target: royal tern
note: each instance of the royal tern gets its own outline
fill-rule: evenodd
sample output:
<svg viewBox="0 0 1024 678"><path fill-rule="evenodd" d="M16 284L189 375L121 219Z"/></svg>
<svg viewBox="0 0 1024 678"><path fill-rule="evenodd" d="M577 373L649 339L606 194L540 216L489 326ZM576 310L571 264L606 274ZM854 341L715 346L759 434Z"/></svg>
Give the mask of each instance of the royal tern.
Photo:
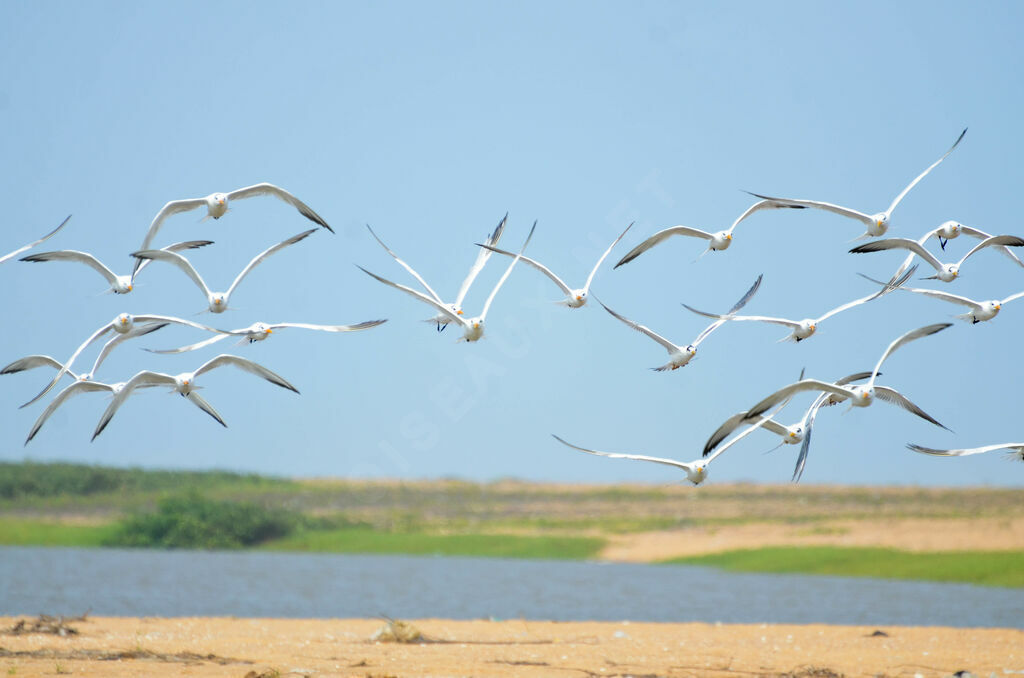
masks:
<svg viewBox="0 0 1024 678"><path fill-rule="evenodd" d="M101 262L92 254L75 250L62 250L33 254L22 258L21 261L32 262L65 261L77 262L87 265L104 277L111 286L109 291L118 294L127 294L133 290L134 279L151 260L146 260L130 275L117 275L108 267ZM165 251L176 252L188 249L195 249L213 244L212 240L178 242L161 249Z"/></svg>
<svg viewBox="0 0 1024 678"><path fill-rule="evenodd" d="M220 333L225 331L213 328L191 321L169 316L149 314L143 315L134 315L126 313L122 313L106 324L98 329L84 342L80 345L67 361L65 361L52 381L39 393L29 401L20 406L22 408L34 403L53 388L65 372L69 371L75 360L86 347L112 330L121 335L129 335L135 328L135 323L174 323L184 325L211 332Z"/></svg>
<svg viewBox="0 0 1024 678"><path fill-rule="evenodd" d="M782 208L803 209L802 205L785 204L777 201L761 200L750 207L726 230L712 233L698 229L680 225L664 229L651 236L628 252L613 268L617 268L622 265L628 263L656 245L675 235L688 236L708 240L708 246L704 253L711 251L722 251L729 247L733 239L732 233L736 226L754 213L763 209L778 209Z"/></svg>
<svg viewBox="0 0 1024 678"><path fill-rule="evenodd" d="M104 430L118 409L136 388L147 386L170 386L179 394L189 399L225 427L226 423L213 407L196 393L194 389L201 388L194 383L200 375L222 366L234 366L264 379L280 387L299 393L297 389L281 376L251 360L228 354L221 354L203 364L193 372L187 372L174 375L149 371L142 371L133 376L114 396L112 401L101 417L93 434L93 440Z"/></svg>
<svg viewBox="0 0 1024 678"><path fill-rule="evenodd" d="M781 402L802 391L818 391L834 394L843 399L849 399L852 407L868 407L877 398L901 407L914 414L940 427L949 429L930 416L907 398L894 389L884 386L876 386L875 382L882 364L895 350L913 340L934 334L951 326L951 323L938 323L911 330L890 343L877 363L867 384L862 386L838 385L814 379L803 379L780 389L749 408L743 420L749 421Z"/></svg>
<svg viewBox="0 0 1024 678"><path fill-rule="evenodd" d="M1024 443L1003 443L974 448L960 449L941 449L929 448L913 444L907 444L908 448L916 452L937 456L965 456L984 453L991 451L1004 449L1008 450L1007 457L1014 460L1024 461Z"/></svg>
<svg viewBox="0 0 1024 678"><path fill-rule="evenodd" d="M967 307L969 311L956 317L975 324L993 319L1000 311L1003 305L1020 298L1024 296L1024 291L1016 293L1000 300L976 301L966 297L942 291L919 288L908 288L893 282L884 283L868 276L859 274L863 277L888 289L896 289L914 293Z"/></svg>
<svg viewBox="0 0 1024 678"><path fill-rule="evenodd" d="M436 301L447 306L451 311L460 316L464 314L462 305L470 287L484 267L492 252L484 249L479 250L476 258L466 277L461 284L454 302L448 305L413 268L395 254L376 234L367 223L367 228L371 234L387 253L419 282L431 297ZM494 230L485 241L486 246L496 246L500 240L507 222L508 214L506 213ZM435 323L439 332L444 330L449 322L448 316L444 314L438 314L426 321Z"/></svg>
<svg viewBox="0 0 1024 678"><path fill-rule="evenodd" d="M852 253L867 253L893 249L905 249L919 256L936 270L936 275L930 276L924 279L937 279L943 282L951 282L959 276L960 267L973 254L982 249L994 246L1008 246L1017 247L1024 246L1024 239L1011 235L999 235L986 238L973 248L956 263L945 263L941 262L925 248L921 242L903 238L891 238L873 241L860 245L849 250Z"/></svg>
<svg viewBox="0 0 1024 678"><path fill-rule="evenodd" d="M682 462L671 459L635 454L613 453L599 451L576 446L553 434L552 435L556 440L569 447L588 454L610 458L627 459L657 463L682 469L686 474L689 481L694 485L700 485L707 477L707 466L730 447L766 424L771 422L771 417L765 417L751 425L744 431L717 449L712 455L689 462Z"/></svg>
<svg viewBox="0 0 1024 678"><path fill-rule="evenodd" d="M488 297L480 315L468 320L454 311L447 305L425 294L383 278L359 266L360 270L379 281L400 290L433 307L446 318L448 322L455 323L463 329L463 335L459 341L473 342L479 340L484 335L485 317L497 293L509 276L532 237L537 222L535 221L518 254L512 261Z"/></svg>
<svg viewBox="0 0 1024 678"><path fill-rule="evenodd" d="M566 296L560 303L571 308L579 308L586 304L590 287L594 277L602 263L614 247L630 229L633 224L631 223L612 243L601 256L589 274L583 287L576 289L571 288L548 268L535 260L524 256L519 257L523 263L531 266L550 278ZM478 244L478 246L487 250L511 257L516 257L515 253L510 252L485 244Z"/></svg>
<svg viewBox="0 0 1024 678"><path fill-rule="evenodd" d="M749 316L735 315L728 318L724 315L708 313L694 308L684 303L683 306L692 312L713 319L726 319L734 321L756 321L780 325L784 326L792 330L791 334L784 337L779 341L793 340L799 342L814 335L820 323L841 312L873 300L890 292L892 288L883 284L883 289L873 294L846 303L834 308L817 318L806 318L802 320L794 320L783 318L763 316ZM904 283L913 273L916 267L891 284L894 287Z"/></svg>
<svg viewBox="0 0 1024 678"><path fill-rule="evenodd" d="M691 344L684 346L677 345L646 327L617 313L599 301L607 312L628 326L650 338L662 346L668 351L670 359L668 363L659 367L651 368L656 371L676 370L687 365L696 353L699 345L715 330L730 318L747 303L757 290L763 276L759 276L755 282L745 294L732 308L729 312L703 330Z"/></svg>
<svg viewBox="0 0 1024 678"><path fill-rule="evenodd" d="M888 228L893 211L911 189L948 156L958 145L966 133L966 127L956 141L946 153L915 178L893 201L885 211L870 215L860 211L826 202L802 199L777 198L756 193L750 193L759 198L793 206L800 206L820 209L832 212L839 215L855 219L865 224L867 231L859 237L875 237L884 235Z"/></svg>
<svg viewBox="0 0 1024 678"><path fill-rule="evenodd" d="M265 182L224 193L216 193L200 198L177 200L166 203L157 214L151 223L144 240L139 250L151 249L151 243L167 217L178 213L206 207L207 213L205 218L220 219L229 209L229 202L256 196L271 195L295 207L303 216L333 233L333 229L313 210L289 192L277 186ZM136 269L140 266L137 261Z"/></svg>
<svg viewBox="0 0 1024 678"><path fill-rule="evenodd" d="M15 257L23 252L32 248L48 239L61 230L70 219L72 215L69 215L60 225L53 230L42 237L1 257L0 258L0 264L1 264Z"/></svg>
<svg viewBox="0 0 1024 678"><path fill-rule="evenodd" d="M175 265L190 277L205 295L208 303L208 310L214 313L220 313L227 310L230 296L240 283L254 267L271 255L284 248L300 241L314 233L316 229L311 229L287 239L265 250L252 259L236 278L226 292L212 292L190 262L183 256L174 252L163 250L141 250L131 254L141 260L149 260L164 261Z"/></svg>
<svg viewBox="0 0 1024 678"><path fill-rule="evenodd" d="M223 334L218 334L205 340L189 345L173 349L162 350L146 349L150 352L164 354L180 353L203 348L231 336L241 336L239 343L245 342L252 343L265 340L273 333L280 330L290 328L304 329L331 332L350 332L363 330L375 327L387 321L385 319L364 322L352 325L321 325L302 323L269 323L257 322L247 327L229 331Z"/></svg>

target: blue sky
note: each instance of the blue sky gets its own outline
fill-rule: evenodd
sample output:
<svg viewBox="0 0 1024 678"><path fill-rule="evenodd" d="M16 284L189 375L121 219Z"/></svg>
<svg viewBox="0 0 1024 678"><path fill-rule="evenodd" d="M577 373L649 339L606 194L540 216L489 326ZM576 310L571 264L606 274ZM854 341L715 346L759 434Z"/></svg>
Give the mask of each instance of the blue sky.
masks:
<svg viewBox="0 0 1024 678"><path fill-rule="evenodd" d="M717 330L687 368L664 374L646 369L666 362L664 350L591 304L577 311L555 306L558 290L530 268L517 269L494 301L485 340L467 346L421 322L431 309L366 277L355 264L407 285L414 283L365 232L367 223L445 296L454 295L483 238L508 211L505 247L517 250L535 218L539 225L527 252L578 286L605 247L632 221L637 222L597 276L592 290L613 309L685 344L707 324L679 305L725 311L762 272L765 280L748 313L810 317L873 290L856 272L887 277L902 259L901 253L847 254L860 224L816 210L758 214L738 227L732 248L698 259L703 243L675 237L616 271L610 266L633 245L675 223L715 231L726 227L753 201L743 190L830 201L871 212L881 210L969 126L961 146L909 194L894 214L891 235L915 238L949 218L992 233L1018 233L1023 62L1016 42L1024 11L1019 4L901 3L522 3L254 3L5 3L0 6L0 154L4 158L2 254L36 238L73 213L67 229L35 250L84 249L126 272L152 218L164 203L268 181L292 191L334 226L272 257L239 287L226 314L194 316L206 303L182 272L154 263L129 296L102 295L106 283L84 266L9 262L0 267L8 325L0 362L39 352L65 359L91 332L120 312L174 314L231 329L259 320L334 324L388 318L384 326L348 336L289 330L253 346L217 345L274 369L300 388L300 397L230 368L203 375L204 393L230 424L225 430L189 404L155 389L131 398L96 442L88 441L106 400L83 394L61 408L26 448L22 440L45 404L17 409L49 379L43 370L0 378L1 458L189 468L224 468L297 476L519 478L564 482L676 482L680 475L658 466L588 457L558 445L551 432L589 448L693 459L719 422L797 377L800 370L826 380L871 367L888 342L911 328L950 319L960 308L901 292L835 317L802 344L777 343L781 328L741 322ZM908 452L904 443L953 448L1021 440L1018 350L1024 306L1019 300L992 322L955 327L902 349L885 365L883 378L956 432L950 434L889 405L820 414L803 483L1022 486L1024 472L996 455L940 460ZM220 221L200 222L199 211L167 220L159 244L202 237L217 243L189 256L211 285L224 288L253 255L311 225L285 204L267 198L238 201ZM759 432L713 462L708 482L788 482L796 451ZM175 347L204 337L170 327L118 348L96 377L119 382L140 369L187 372L219 351L159 357L138 349ZM948 290L984 300L1024 290L1024 271L992 251L974 256ZM477 311L505 266L493 258L466 300ZM785 424L800 419L809 395L779 416ZM951 240L946 258L959 258L973 242Z"/></svg>

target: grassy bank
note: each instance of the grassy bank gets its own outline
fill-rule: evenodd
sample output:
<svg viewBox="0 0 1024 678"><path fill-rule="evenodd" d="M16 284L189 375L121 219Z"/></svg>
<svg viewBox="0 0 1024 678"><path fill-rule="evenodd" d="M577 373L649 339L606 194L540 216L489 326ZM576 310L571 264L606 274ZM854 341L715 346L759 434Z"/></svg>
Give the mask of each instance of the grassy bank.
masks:
<svg viewBox="0 0 1024 678"><path fill-rule="evenodd" d="M1006 551L936 552L920 553L878 548L840 547L768 547L733 551L669 560L670 564L700 565L741 572L794 573L955 582L1006 587L1024 587L1024 550Z"/></svg>

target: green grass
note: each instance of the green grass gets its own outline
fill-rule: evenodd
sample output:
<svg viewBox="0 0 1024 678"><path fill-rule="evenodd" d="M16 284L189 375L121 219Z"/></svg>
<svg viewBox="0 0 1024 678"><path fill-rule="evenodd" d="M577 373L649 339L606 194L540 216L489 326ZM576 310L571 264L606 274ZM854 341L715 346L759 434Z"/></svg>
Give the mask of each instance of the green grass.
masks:
<svg viewBox="0 0 1024 678"><path fill-rule="evenodd" d="M768 547L758 549L742 550L676 559L667 563L716 567L731 571L838 575L954 582L1003 587L1024 587L1024 551L988 551L919 553L880 548L840 547Z"/></svg>
<svg viewBox="0 0 1024 678"><path fill-rule="evenodd" d="M364 528L346 528L335 530L306 531L264 544L263 549L283 551L428 555L452 555L552 559L583 559L594 557L605 544L605 540L598 538L545 536L522 536L471 534L455 534L447 535L416 532L382 532Z"/></svg>
<svg viewBox="0 0 1024 678"><path fill-rule="evenodd" d="M0 521L0 545L35 546L63 546L92 547L102 545L115 530L115 525L77 525L40 521L5 518Z"/></svg>

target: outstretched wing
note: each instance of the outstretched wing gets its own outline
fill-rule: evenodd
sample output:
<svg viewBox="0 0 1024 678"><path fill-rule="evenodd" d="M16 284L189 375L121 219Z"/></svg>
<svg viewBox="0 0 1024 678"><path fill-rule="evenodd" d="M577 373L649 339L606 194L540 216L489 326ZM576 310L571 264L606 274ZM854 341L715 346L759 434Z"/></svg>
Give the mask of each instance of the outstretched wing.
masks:
<svg viewBox="0 0 1024 678"><path fill-rule="evenodd" d="M50 232L42 237L20 248L1 257L0 258L0 264L45 241L61 230L70 219L72 215L69 215L60 225Z"/></svg>
<svg viewBox="0 0 1024 678"><path fill-rule="evenodd" d="M611 458L616 458L637 460L657 463L683 469L688 471L692 468L689 464L669 459L641 455L629 454L611 453L598 451L580 447L572 444L557 436L552 434L554 438L563 444L569 447L589 454Z"/></svg>
<svg viewBox="0 0 1024 678"><path fill-rule="evenodd" d="M91 440L95 439L107 426L116 412L130 395L139 387L154 385L164 385L175 386L175 380L173 376L167 374L154 372L146 370L136 373L113 397L111 402L100 418Z"/></svg>
<svg viewBox="0 0 1024 678"><path fill-rule="evenodd" d="M519 260L523 263L533 267L551 279L566 296L573 291L562 280L548 268L534 259L519 255ZM479 247L486 251L497 253L514 258L518 254L483 244L478 244Z"/></svg>
<svg viewBox="0 0 1024 678"><path fill-rule="evenodd" d="M478 251L476 259L459 288L454 304L457 307L461 307L472 284L483 268L492 253L485 248ZM496 247L503 233L508 217L507 212L485 242L485 246Z"/></svg>
<svg viewBox="0 0 1024 678"><path fill-rule="evenodd" d="M617 313L609 308L598 300L608 313L633 329L647 336L664 347L670 353L679 350L679 347L660 335L654 332L648 328Z"/></svg>
<svg viewBox="0 0 1024 678"><path fill-rule="evenodd" d="M287 239L268 248L253 258L235 279L225 294L228 298L247 274L256 266L273 254L286 247L296 243L304 239L316 231L311 229Z"/></svg>
<svg viewBox="0 0 1024 678"><path fill-rule="evenodd" d="M932 164L919 175L895 198L885 213L887 217L891 216L892 212L909 191L950 154L957 146L966 134L967 128L965 128L954 143L945 154Z"/></svg>
<svg viewBox="0 0 1024 678"><path fill-rule="evenodd" d="M184 272L200 289L207 298L211 293L210 289L200 275L189 261L183 256L177 253L162 249L144 249L132 253L131 256L135 257L139 262L146 260L153 260L166 262L174 265ZM137 275L140 265L133 275Z"/></svg>
<svg viewBox="0 0 1024 678"><path fill-rule="evenodd" d="M962 265L964 261L976 252L984 248L994 246L999 246L1006 247L1010 246L1017 247L1024 246L1024 239L1011 235L998 235L984 239L960 259L959 265Z"/></svg>
<svg viewBox="0 0 1024 678"><path fill-rule="evenodd" d="M929 415L907 398L894 389L883 386L874 386L875 395L882 400L898 406L920 417L933 424L952 432L951 430Z"/></svg>
<svg viewBox="0 0 1024 678"><path fill-rule="evenodd" d="M383 278L357 265L358 268L368 275L379 281L402 291L431 306L457 325L464 326L467 322L454 312L447 305L418 291Z"/></svg>
<svg viewBox="0 0 1024 678"><path fill-rule="evenodd" d="M519 252L515 257L499 280L486 300L479 318L485 319L489 309L496 295L507 279L518 261L521 257L531 239L537 224L536 219L528 235L523 244Z"/></svg>
<svg viewBox="0 0 1024 678"><path fill-rule="evenodd" d="M1002 449L1007 449L1011 450L1016 454L1020 454L1024 449L1024 443L1011 443L997 444L973 448L957 449L942 449L930 448L910 443L907 447L916 452L937 456L965 456L984 453Z"/></svg>
<svg viewBox="0 0 1024 678"><path fill-rule="evenodd" d="M628 263L639 256L646 251L673 236L678 235L694 237L710 240L714 237L712 234L702 230L679 225L665 229L656 233L635 247L622 258L613 268L617 268L622 265Z"/></svg>
<svg viewBox="0 0 1024 678"><path fill-rule="evenodd" d="M933 324L909 331L892 342L887 348L878 361L873 371L874 374L868 385L873 385L874 380L877 376L883 362L895 351L902 346L914 340L934 334L951 326L953 323L939 323Z"/></svg>
<svg viewBox="0 0 1024 678"><path fill-rule="evenodd" d="M716 329L729 319L746 305L756 292L760 285L764 274L758 276L754 283L733 307L724 316L707 327L693 342L693 346L697 346Z"/></svg>
<svg viewBox="0 0 1024 678"><path fill-rule="evenodd" d="M201 365L193 374L197 377L204 373L226 365L231 365L267 380L274 384L299 394L297 389L281 376L251 360L229 354L221 354Z"/></svg>
<svg viewBox="0 0 1024 678"><path fill-rule="evenodd" d="M25 441L26 445L34 438L44 424L53 413L58 408L68 399L79 393L90 392L104 390L112 390L109 385L97 382L87 381L75 381L57 394L37 419L33 425Z"/></svg>
<svg viewBox="0 0 1024 678"><path fill-rule="evenodd" d="M96 271L112 285L116 283L117 277L115 273L101 262L93 254L74 250L60 250L33 254L22 258L21 261L32 262L63 261L77 262L87 265Z"/></svg>
<svg viewBox="0 0 1024 678"><path fill-rule="evenodd" d="M849 253L869 253L892 249L901 249L908 250L919 256L935 269L941 271L944 265L919 242L904 238L889 238L868 242L850 249Z"/></svg>
<svg viewBox="0 0 1024 678"><path fill-rule="evenodd" d="M443 300L415 270L400 258L379 238L367 223L367 228L371 234L375 239L393 259L409 272L412 276L418 280L435 301L443 304Z"/></svg>
<svg viewBox="0 0 1024 678"><path fill-rule="evenodd" d="M860 211L826 202L803 199L778 198L755 193L747 191L749 194L761 199L791 207L806 207L824 210L843 216L855 219L869 226L874 223L870 215Z"/></svg>
<svg viewBox="0 0 1024 678"><path fill-rule="evenodd" d="M219 423L226 428L227 424L213 406L195 391L191 391L186 397L190 401L213 418Z"/></svg>
<svg viewBox="0 0 1024 678"><path fill-rule="evenodd" d="M589 275L584 286L584 291L588 291L593 279L604 260L605 260L615 246L631 228L634 222L631 222L627 227L611 244L598 260Z"/></svg>
<svg viewBox="0 0 1024 678"><path fill-rule="evenodd" d="M264 182L231 191L227 195L228 201L244 199L255 196L269 195L277 198L295 207L303 216L333 233L334 232L324 219L303 202L287 191L275 185Z"/></svg>

